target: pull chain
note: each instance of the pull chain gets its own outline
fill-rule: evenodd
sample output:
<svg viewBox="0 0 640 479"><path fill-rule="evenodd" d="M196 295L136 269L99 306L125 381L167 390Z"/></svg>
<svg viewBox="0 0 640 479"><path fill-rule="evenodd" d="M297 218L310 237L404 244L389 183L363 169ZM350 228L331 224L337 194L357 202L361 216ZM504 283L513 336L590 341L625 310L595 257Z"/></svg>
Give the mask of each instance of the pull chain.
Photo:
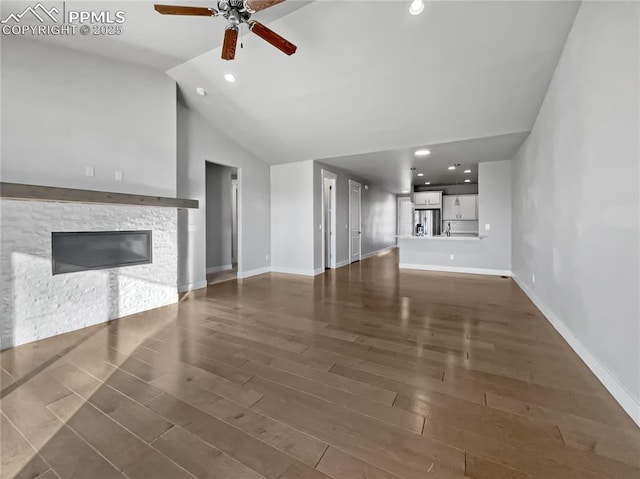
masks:
<svg viewBox="0 0 640 479"><path fill-rule="evenodd" d="M240 48L243 49L243 25L241 24L239 29L240 31Z"/></svg>

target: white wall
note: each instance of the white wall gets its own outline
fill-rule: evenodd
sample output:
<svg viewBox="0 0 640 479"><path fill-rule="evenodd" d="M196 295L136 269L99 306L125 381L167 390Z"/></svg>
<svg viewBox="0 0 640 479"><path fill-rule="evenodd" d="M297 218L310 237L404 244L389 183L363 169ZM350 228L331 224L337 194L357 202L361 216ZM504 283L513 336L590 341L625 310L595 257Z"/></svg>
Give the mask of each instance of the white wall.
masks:
<svg viewBox="0 0 640 479"><path fill-rule="evenodd" d="M0 173L3 181L21 183L150 195L176 196L176 83L163 73L119 61L16 37L2 36L2 163ZM95 177L85 177L85 166L95 167ZM115 181L115 170L124 171L124 181Z"/></svg>
<svg viewBox="0 0 640 479"><path fill-rule="evenodd" d="M337 175L336 190L336 264L344 263L349 260L349 232L348 228L349 218L349 178L362 184L361 206L362 222L362 255L365 256L395 245L396 241L397 218L397 209L396 196L378 185L365 181L338 168L315 161L313 169L314 263L315 270L322 269L322 231L319 227L322 222L322 168ZM364 185L368 185L368 189L364 190Z"/></svg>
<svg viewBox="0 0 640 479"><path fill-rule="evenodd" d="M218 131L214 129L197 113L178 103L178 153L177 194L181 197L200 200L200 209L179 212L179 289L183 291L189 289L206 287L206 161L238 168L238 174L240 187L239 232L241 255L238 266L240 277L268 268L270 263L267 259L271 249L270 238L270 185L269 166L264 162Z"/></svg>
<svg viewBox="0 0 640 479"><path fill-rule="evenodd" d="M483 239L477 240L399 240L400 248L400 266L425 269L477 270L497 274L511 274L511 225L512 221L511 160L486 162L479 163L478 202L479 234ZM485 229L485 224L490 224L490 230ZM454 259L449 258L453 253Z"/></svg>
<svg viewBox="0 0 640 479"><path fill-rule="evenodd" d="M583 2L532 132L514 158L513 247L513 270L521 285L628 412L640 423L640 272L639 115L640 4L633 2Z"/></svg>
<svg viewBox="0 0 640 479"><path fill-rule="evenodd" d="M271 166L271 237L272 267L273 271L310 275L315 274L314 261L314 209L313 160Z"/></svg>
<svg viewBox="0 0 640 479"><path fill-rule="evenodd" d="M219 271L223 268L231 269L232 263L232 176L235 169L207 162L206 167L206 265L209 272Z"/></svg>
<svg viewBox="0 0 640 479"><path fill-rule="evenodd" d="M2 217L2 234L0 240L0 287L1 349L19 345L177 302L177 254L176 241L177 231L176 208L168 208L9 200L2 199L0 203L0 213ZM51 233L65 231L92 231L106 231L129 230L152 230L153 263L126 267L52 275L51 250Z"/></svg>

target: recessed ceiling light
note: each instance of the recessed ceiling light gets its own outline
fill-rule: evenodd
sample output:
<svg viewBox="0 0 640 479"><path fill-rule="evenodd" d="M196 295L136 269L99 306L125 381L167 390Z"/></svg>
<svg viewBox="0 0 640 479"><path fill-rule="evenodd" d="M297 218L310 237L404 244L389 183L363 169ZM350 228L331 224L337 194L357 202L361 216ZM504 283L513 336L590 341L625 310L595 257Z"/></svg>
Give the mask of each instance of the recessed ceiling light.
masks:
<svg viewBox="0 0 640 479"><path fill-rule="evenodd" d="M469 183L472 181L469 179L465 179L464 181L465 183Z"/></svg>
<svg viewBox="0 0 640 479"><path fill-rule="evenodd" d="M430 150L426 149L419 149L415 151L415 155L418 156L427 156L431 154Z"/></svg>
<svg viewBox="0 0 640 479"><path fill-rule="evenodd" d="M471 173L471 170L469 169L465 170L464 169L464 173Z"/></svg>
<svg viewBox="0 0 640 479"><path fill-rule="evenodd" d="M409 190L403 190L402 193L405 194L409 193Z"/></svg>
<svg viewBox="0 0 640 479"><path fill-rule="evenodd" d="M235 82L235 78L233 74L229 73L227 74L225 74L224 77L226 81L231 83Z"/></svg>
<svg viewBox="0 0 640 479"><path fill-rule="evenodd" d="M449 170L455 170L456 168L456 167L452 165L453 166L449 166L448 169Z"/></svg>
<svg viewBox="0 0 640 479"><path fill-rule="evenodd" d="M425 182L425 185L429 185L432 183L428 182Z"/></svg>
<svg viewBox="0 0 640 479"><path fill-rule="evenodd" d="M413 0L410 5L409 8L409 13L412 15L419 15L424 9L424 4L423 0Z"/></svg>
<svg viewBox="0 0 640 479"><path fill-rule="evenodd" d="M206 96L206 94L207 94L205 89L200 87L197 87L196 89L196 93L201 96Z"/></svg>
<svg viewBox="0 0 640 479"><path fill-rule="evenodd" d="M418 177L422 177L425 175L422 173L418 173L417 175Z"/></svg>

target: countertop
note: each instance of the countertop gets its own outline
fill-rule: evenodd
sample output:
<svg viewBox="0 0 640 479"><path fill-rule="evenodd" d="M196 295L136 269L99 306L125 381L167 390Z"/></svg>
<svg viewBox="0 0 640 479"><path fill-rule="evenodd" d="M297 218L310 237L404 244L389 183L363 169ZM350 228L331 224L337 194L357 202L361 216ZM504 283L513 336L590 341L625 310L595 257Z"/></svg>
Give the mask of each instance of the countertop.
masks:
<svg viewBox="0 0 640 479"><path fill-rule="evenodd" d="M440 241L478 241L482 239L482 236L462 235L458 236L454 235L450 236L442 235L440 236L395 236L399 239L408 240L417 240L421 241L425 240Z"/></svg>

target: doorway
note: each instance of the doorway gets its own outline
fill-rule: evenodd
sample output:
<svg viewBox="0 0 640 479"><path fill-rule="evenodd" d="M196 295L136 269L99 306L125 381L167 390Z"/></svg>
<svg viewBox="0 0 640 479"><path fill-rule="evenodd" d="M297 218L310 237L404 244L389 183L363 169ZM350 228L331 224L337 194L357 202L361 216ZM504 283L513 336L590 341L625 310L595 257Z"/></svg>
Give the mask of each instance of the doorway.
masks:
<svg viewBox="0 0 640 479"><path fill-rule="evenodd" d="M236 168L210 162L206 162L205 168L206 194L205 206L206 218L206 276L208 285L237 279L238 263L238 169Z"/></svg>
<svg viewBox="0 0 640 479"><path fill-rule="evenodd" d="M362 243L361 224L361 195L362 185L355 181L349 179L349 262L352 263L361 259L361 247Z"/></svg>
<svg viewBox="0 0 640 479"><path fill-rule="evenodd" d="M323 269L329 268L335 269L337 264L336 231L336 221L337 175L333 173L323 169L321 177L322 179L322 226L323 238L322 242L323 262Z"/></svg>

